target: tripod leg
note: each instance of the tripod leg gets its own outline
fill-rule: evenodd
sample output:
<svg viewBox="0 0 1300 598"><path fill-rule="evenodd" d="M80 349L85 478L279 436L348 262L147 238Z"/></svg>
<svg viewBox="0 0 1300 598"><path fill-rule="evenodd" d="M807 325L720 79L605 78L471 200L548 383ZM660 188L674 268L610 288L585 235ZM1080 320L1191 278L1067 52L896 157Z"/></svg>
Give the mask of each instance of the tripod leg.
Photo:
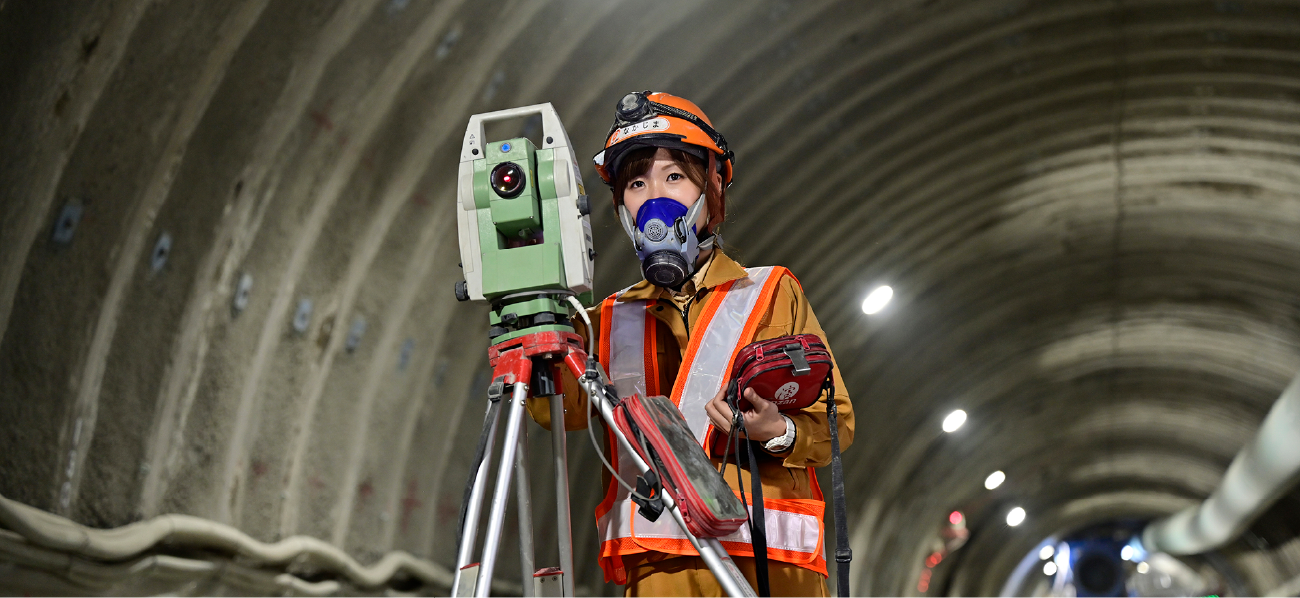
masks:
<svg viewBox="0 0 1300 598"><path fill-rule="evenodd" d="M552 443L555 475L557 531L564 597L574 597L572 534L571 530L569 493L567 469L567 439L563 424L564 420L563 395L552 395L550 399L552 430Z"/></svg>
<svg viewBox="0 0 1300 598"><path fill-rule="evenodd" d="M485 417L486 436L481 460L474 473L474 479L466 506L456 564L455 578L453 584L452 596L459 596L462 583L461 569L470 564L474 550L484 493L488 485L488 473L501 412L498 404L490 404Z"/></svg>
<svg viewBox="0 0 1300 598"><path fill-rule="evenodd" d="M518 446L514 466L516 481L516 503L519 526L520 560L522 575L522 596L531 598L534 594L533 577L536 571L534 555L531 514L531 496L527 471L527 421L521 417Z"/></svg>
<svg viewBox="0 0 1300 598"><path fill-rule="evenodd" d="M509 406L509 415L506 426L501 462L503 466L499 468L489 516L488 525L475 592L476 596L485 597L489 595L491 582L501 535L511 482L511 468L505 465L513 463L519 446L519 434L527 393L528 385L522 381L515 383Z"/></svg>

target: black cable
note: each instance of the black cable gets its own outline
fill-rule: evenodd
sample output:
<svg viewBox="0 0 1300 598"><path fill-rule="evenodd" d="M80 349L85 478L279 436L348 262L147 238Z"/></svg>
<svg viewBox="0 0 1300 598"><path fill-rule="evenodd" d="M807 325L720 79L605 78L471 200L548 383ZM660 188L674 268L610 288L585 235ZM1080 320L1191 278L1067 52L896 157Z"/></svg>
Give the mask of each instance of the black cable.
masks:
<svg viewBox="0 0 1300 598"><path fill-rule="evenodd" d="M486 413L478 445L472 462L468 479L464 492L459 514L459 522L457 536L457 554L459 554L460 546L464 532L468 508L480 465L485 455L490 428L496 417L501 405L501 400L492 400Z"/></svg>

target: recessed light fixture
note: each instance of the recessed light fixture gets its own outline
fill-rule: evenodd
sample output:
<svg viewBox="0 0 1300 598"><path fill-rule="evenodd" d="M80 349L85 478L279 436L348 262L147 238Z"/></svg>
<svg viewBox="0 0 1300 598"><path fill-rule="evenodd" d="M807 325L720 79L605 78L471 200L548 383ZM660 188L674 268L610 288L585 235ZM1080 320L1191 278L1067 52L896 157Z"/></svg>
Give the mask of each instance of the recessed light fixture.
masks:
<svg viewBox="0 0 1300 598"><path fill-rule="evenodd" d="M1055 554L1055 550L1053 546L1049 544L1042 547L1039 552L1039 556L1041 560L1046 560L1051 558Z"/></svg>
<svg viewBox="0 0 1300 598"><path fill-rule="evenodd" d="M1044 564L1043 569L1043 573L1049 576L1054 576L1057 572L1058 569L1056 563L1049 561Z"/></svg>
<svg viewBox="0 0 1300 598"><path fill-rule="evenodd" d="M988 476L984 483L987 490L992 490L1000 486L1006 479L1005 473L999 470L992 473Z"/></svg>
<svg viewBox="0 0 1300 598"><path fill-rule="evenodd" d="M1026 516L1026 513L1024 509L1020 507L1015 507L1008 512L1006 519L1007 524L1010 526L1017 526L1023 522Z"/></svg>
<svg viewBox="0 0 1300 598"><path fill-rule="evenodd" d="M958 429L966 422L967 416L965 411L958 409L949 414L944 420L942 426L944 432L951 433Z"/></svg>
<svg viewBox="0 0 1300 598"><path fill-rule="evenodd" d="M891 301L893 294L893 289L889 286L883 285L873 289L864 300L861 307L864 314L871 315L879 312Z"/></svg>

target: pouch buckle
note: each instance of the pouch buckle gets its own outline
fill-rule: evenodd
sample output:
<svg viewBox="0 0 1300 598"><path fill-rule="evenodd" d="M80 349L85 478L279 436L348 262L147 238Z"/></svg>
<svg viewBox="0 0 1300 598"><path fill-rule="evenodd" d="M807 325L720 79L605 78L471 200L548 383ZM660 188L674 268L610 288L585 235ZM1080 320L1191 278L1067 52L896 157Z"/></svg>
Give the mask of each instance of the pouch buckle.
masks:
<svg viewBox="0 0 1300 598"><path fill-rule="evenodd" d="M798 343L790 343L783 348L783 352L789 357L793 366L795 376L801 376L811 373L811 369L806 359L806 355L803 346Z"/></svg>

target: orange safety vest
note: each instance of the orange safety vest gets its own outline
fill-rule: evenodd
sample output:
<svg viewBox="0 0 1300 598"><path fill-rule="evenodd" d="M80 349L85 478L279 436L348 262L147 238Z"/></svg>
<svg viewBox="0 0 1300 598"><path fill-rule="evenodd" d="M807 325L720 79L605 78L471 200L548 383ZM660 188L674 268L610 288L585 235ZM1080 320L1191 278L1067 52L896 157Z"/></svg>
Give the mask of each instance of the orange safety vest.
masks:
<svg viewBox="0 0 1300 598"><path fill-rule="evenodd" d="M704 304L669 398L681 412L696 438L704 445L711 436L712 427L703 407L725 384L737 352L751 341L782 276L793 276L783 267L746 268L747 277L719 285ZM647 311L651 304L646 301L618 302L625 289L602 301L598 358L620 396L658 394L659 370L657 360L656 318ZM697 554L686 535L668 515L651 522L640 515L628 491L611 478L604 500L598 505L595 513L602 542L599 560L607 581L623 584L628 580L621 556L650 551L686 555ZM823 540L824 501L813 470L808 471L814 499L764 499L763 504L769 558L827 574ZM754 556L748 525L719 539L731 556ZM631 482L639 473L610 436L612 464L624 480Z"/></svg>

